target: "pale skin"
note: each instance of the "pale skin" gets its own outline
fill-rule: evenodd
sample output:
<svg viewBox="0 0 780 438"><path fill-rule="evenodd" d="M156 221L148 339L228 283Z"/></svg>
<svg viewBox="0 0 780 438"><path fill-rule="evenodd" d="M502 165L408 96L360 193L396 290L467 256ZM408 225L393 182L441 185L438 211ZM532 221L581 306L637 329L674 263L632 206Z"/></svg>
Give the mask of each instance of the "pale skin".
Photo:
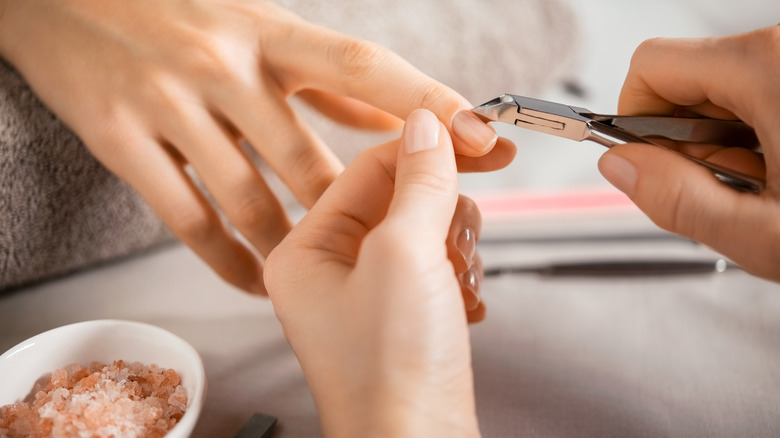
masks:
<svg viewBox="0 0 780 438"><path fill-rule="evenodd" d="M478 216L456 209L455 168L445 130L440 126L435 148L414 147L421 124L436 124L434 116L420 111L411 115L399 149L387 144L365 152L330 188L309 214L269 257L265 277L274 307L308 380L326 436L479 436L475 407L467 321L482 319L485 310L472 307L474 298L457 280L462 258L453 257L453 236L465 227L478 228ZM658 147L634 144L616 146L606 153L599 164L604 176L628 194L659 225L714 246L756 274L778 281L778 209L777 152L780 130L774 122L780 116L772 104L780 98L780 90L772 80L780 71L780 26L746 35L710 40L650 40L637 50L621 96L620 111L626 114L670 114L692 112L715 117L740 118L756 128L766 156L766 172L755 156L742 150L704 148L698 155L767 179L767 189L760 195L737 192L717 181L710 172ZM482 158L482 170L501 167L504 163L489 156Z"/></svg>
<svg viewBox="0 0 780 438"><path fill-rule="evenodd" d="M242 140L249 141L305 208L311 207L344 167L331 151L288 105L288 98L296 94L338 122L365 129L400 130L401 120L418 107L430 108L452 133L456 152L465 160L491 153L506 154L512 146L497 142L495 131L467 111L472 106L461 95L428 77L385 48L313 25L268 1L249 0L0 0L0 56L19 70L41 100L80 137L98 160L137 190L173 232L226 281L247 292L266 293L262 279L262 260L285 236L292 226L285 210L254 165L238 146ZM217 212L187 175L185 167L190 165L229 222L245 237L252 249L245 247L224 225Z"/></svg>
<svg viewBox="0 0 780 438"><path fill-rule="evenodd" d="M457 195L457 172L451 140L444 126L427 110L418 110L410 115L400 143L390 143L365 151L332 185L317 204L268 258L265 275L268 291L286 335L299 360L315 400L325 436L344 437L428 437L432 436L479 437L475 406L467 322L481 320L486 312L478 294L483 269L472 245L459 238L466 229L478 234L482 221L472 202ZM496 169L508 164L508 160L488 156L481 159L482 169ZM476 274L476 287L466 286L463 273Z"/></svg>
<svg viewBox="0 0 780 438"><path fill-rule="evenodd" d="M626 194L659 226L707 245L725 255L752 274L780 282L780 123L780 84L780 25L744 34L720 38L696 39L654 39L643 43L635 53L619 100L619 113L632 115L693 113L715 118L740 119L754 128L762 145L765 164L752 152L739 148L706 148L696 152L699 156L749 174L766 178L766 189L760 194L738 192L719 182L706 170L684 159L652 146L631 144L613 147L600 160L599 167L603 175Z"/></svg>

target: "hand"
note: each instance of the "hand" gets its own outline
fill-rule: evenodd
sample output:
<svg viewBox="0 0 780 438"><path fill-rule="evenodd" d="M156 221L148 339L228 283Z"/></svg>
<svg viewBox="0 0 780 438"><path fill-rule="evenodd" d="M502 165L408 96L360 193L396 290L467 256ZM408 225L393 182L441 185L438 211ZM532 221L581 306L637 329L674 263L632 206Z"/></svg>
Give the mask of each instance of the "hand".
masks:
<svg viewBox="0 0 780 438"><path fill-rule="evenodd" d="M780 74L780 25L746 34L714 39L656 39L645 42L636 50L620 97L619 110L621 114L657 114L670 115L695 113L714 118L741 119L755 129L763 149L765 164L753 152L740 148L705 148L698 151L699 157L751 175L767 178L766 188L760 195L738 192L715 179L708 171L684 159L652 146L632 144L613 147L600 159L599 168L606 178L625 193L654 221L663 228L708 245L731 259L753 274L780 282L780 124L780 86L777 79Z"/></svg>
<svg viewBox="0 0 780 438"><path fill-rule="evenodd" d="M456 136L456 152L473 158L489 151L496 142L496 132L465 110L471 105L455 92L421 73L385 48L312 25L270 2L246 0L133 0L0 0L0 55L18 69L44 103L79 136L100 161L139 192L175 234L227 281L242 289L263 293L262 265L228 229L213 206L190 179L186 170L190 166L227 219L261 255L267 255L291 228L285 210L239 146L246 139L289 187L303 206L309 208L342 170L342 165L321 140L299 119L286 100L295 93L340 122L371 129L395 129L411 110L420 106L430 108Z"/></svg>
<svg viewBox="0 0 780 438"><path fill-rule="evenodd" d="M449 136L432 113L422 109L409 115L400 147L393 142L362 153L333 184L316 205L267 259L265 278L269 294L286 335L299 360L314 397L326 436L359 436L478 436L466 320L480 320L484 315L484 306L479 300L478 287L482 272L478 258L473 256L476 239L458 239L467 229L477 233L481 224L477 208L463 197L458 204L456 168ZM504 167L513 156L490 154L482 159L483 170ZM475 280L474 293L457 280L456 274L467 270Z"/></svg>

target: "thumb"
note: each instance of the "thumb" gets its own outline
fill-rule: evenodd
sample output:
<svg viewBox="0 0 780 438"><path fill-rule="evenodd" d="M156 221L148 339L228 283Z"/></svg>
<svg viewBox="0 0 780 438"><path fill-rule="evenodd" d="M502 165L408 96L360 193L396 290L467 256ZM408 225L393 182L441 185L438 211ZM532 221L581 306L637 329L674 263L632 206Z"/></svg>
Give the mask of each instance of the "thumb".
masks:
<svg viewBox="0 0 780 438"><path fill-rule="evenodd" d="M780 258L780 250L773 248L770 242L780 236L767 236L766 232L770 232L778 228L774 223L780 212L776 202L771 202L766 192L759 194L739 192L718 181L714 175L702 167L652 145L628 144L613 147L599 159L599 170L606 179L623 192L654 222L662 228L704 244L718 251L754 274L770 278L777 277L777 262Z"/></svg>
<svg viewBox="0 0 780 438"><path fill-rule="evenodd" d="M388 212L386 221L398 221L406 228L405 233L429 241L445 242L458 198L457 181L457 172L452 142L447 131L432 112L423 109L413 111L408 117L404 129L401 146L398 153L394 194Z"/></svg>

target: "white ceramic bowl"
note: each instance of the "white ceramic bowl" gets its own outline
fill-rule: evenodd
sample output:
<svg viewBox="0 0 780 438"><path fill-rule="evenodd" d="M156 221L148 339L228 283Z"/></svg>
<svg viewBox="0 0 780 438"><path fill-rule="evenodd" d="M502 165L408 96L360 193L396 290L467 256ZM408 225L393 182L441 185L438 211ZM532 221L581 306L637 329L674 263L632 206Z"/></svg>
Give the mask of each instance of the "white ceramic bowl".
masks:
<svg viewBox="0 0 780 438"><path fill-rule="evenodd" d="M93 361L108 363L121 359L127 362L137 361L149 365L153 364L178 371L188 395L188 407L180 422L167 434L165 438L184 438L189 437L197 421L205 398L206 384L204 368L200 357L194 348L180 337L158 327L143 323L118 320L96 320L67 325L44 332L20 343L0 356L0 406L17 402L25 398L39 378L69 364L87 365Z"/></svg>

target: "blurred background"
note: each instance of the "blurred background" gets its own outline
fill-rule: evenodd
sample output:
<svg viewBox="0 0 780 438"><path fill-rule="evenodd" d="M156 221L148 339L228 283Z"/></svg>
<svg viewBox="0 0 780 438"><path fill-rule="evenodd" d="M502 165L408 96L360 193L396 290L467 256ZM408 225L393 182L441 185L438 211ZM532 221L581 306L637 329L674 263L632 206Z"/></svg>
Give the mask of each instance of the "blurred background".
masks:
<svg viewBox="0 0 780 438"><path fill-rule="evenodd" d="M304 0L279 0L282 4L314 22L385 45L434 78L450 86L477 105L504 93L523 95L584 107L602 114L616 113L619 93L635 48L644 40L655 37L705 37L733 34L780 23L780 3L763 0L712 0L629 2L618 0L496 0L478 5L470 0L430 1L396 0L389 9L383 1L359 2L339 10L324 2L308 2ZM495 125L499 134L514 141L518 147L517 158L505 169L491 173L461 175L460 191L478 201L485 219L484 232L497 238L590 232L613 233L659 232L630 202L603 179L597 169L597 160L606 149L592 142L579 143L502 124ZM346 164L365 147L396 137L398 133L380 134L350 130L331 123L303 104L297 108ZM285 194L286 188L268 172L275 191Z"/></svg>
<svg viewBox="0 0 780 438"><path fill-rule="evenodd" d="M570 93L562 82L549 84L537 97L588 108L594 112L608 114L616 112L619 93L634 51L641 42L652 37L702 37L732 34L780 23L780 3L766 0L748 0L737 2L725 0L690 0L686 1L662 0L647 2L629 2L618 0L567 0L575 14L577 30L572 45L576 45L573 64L564 78L565 82L576 86L582 94ZM596 161L604 151L604 147L589 142L579 143L529 131L505 126L497 126L501 134L515 141L518 146L518 157L509 168L494 174L466 176L462 180L464 191L475 192L500 187L520 187L530 189L562 189L574 187L603 187L608 185L596 170Z"/></svg>
<svg viewBox="0 0 780 438"><path fill-rule="evenodd" d="M598 157L605 151L604 147L591 142L576 142L502 124L495 124L499 134L513 140L519 148L517 158L505 169L487 174L461 175L461 191L480 202L486 221L484 233L501 238L516 235L561 234L571 230L571 221L577 221L578 234L590 228L596 231L632 233L658 231L636 208L606 182L597 170ZM642 41L655 37L706 37L732 34L777 24L780 20L780 3L763 0L748 0L739 2L694 0L686 1L664 0L649 2L627 2L619 0L566 0L574 16L572 32L566 41L573 52L560 55L566 62L565 71L550 72L555 78L530 96L587 108L598 113L608 114L617 112L618 98L633 52ZM523 94L515 90L504 90L510 93Z"/></svg>

